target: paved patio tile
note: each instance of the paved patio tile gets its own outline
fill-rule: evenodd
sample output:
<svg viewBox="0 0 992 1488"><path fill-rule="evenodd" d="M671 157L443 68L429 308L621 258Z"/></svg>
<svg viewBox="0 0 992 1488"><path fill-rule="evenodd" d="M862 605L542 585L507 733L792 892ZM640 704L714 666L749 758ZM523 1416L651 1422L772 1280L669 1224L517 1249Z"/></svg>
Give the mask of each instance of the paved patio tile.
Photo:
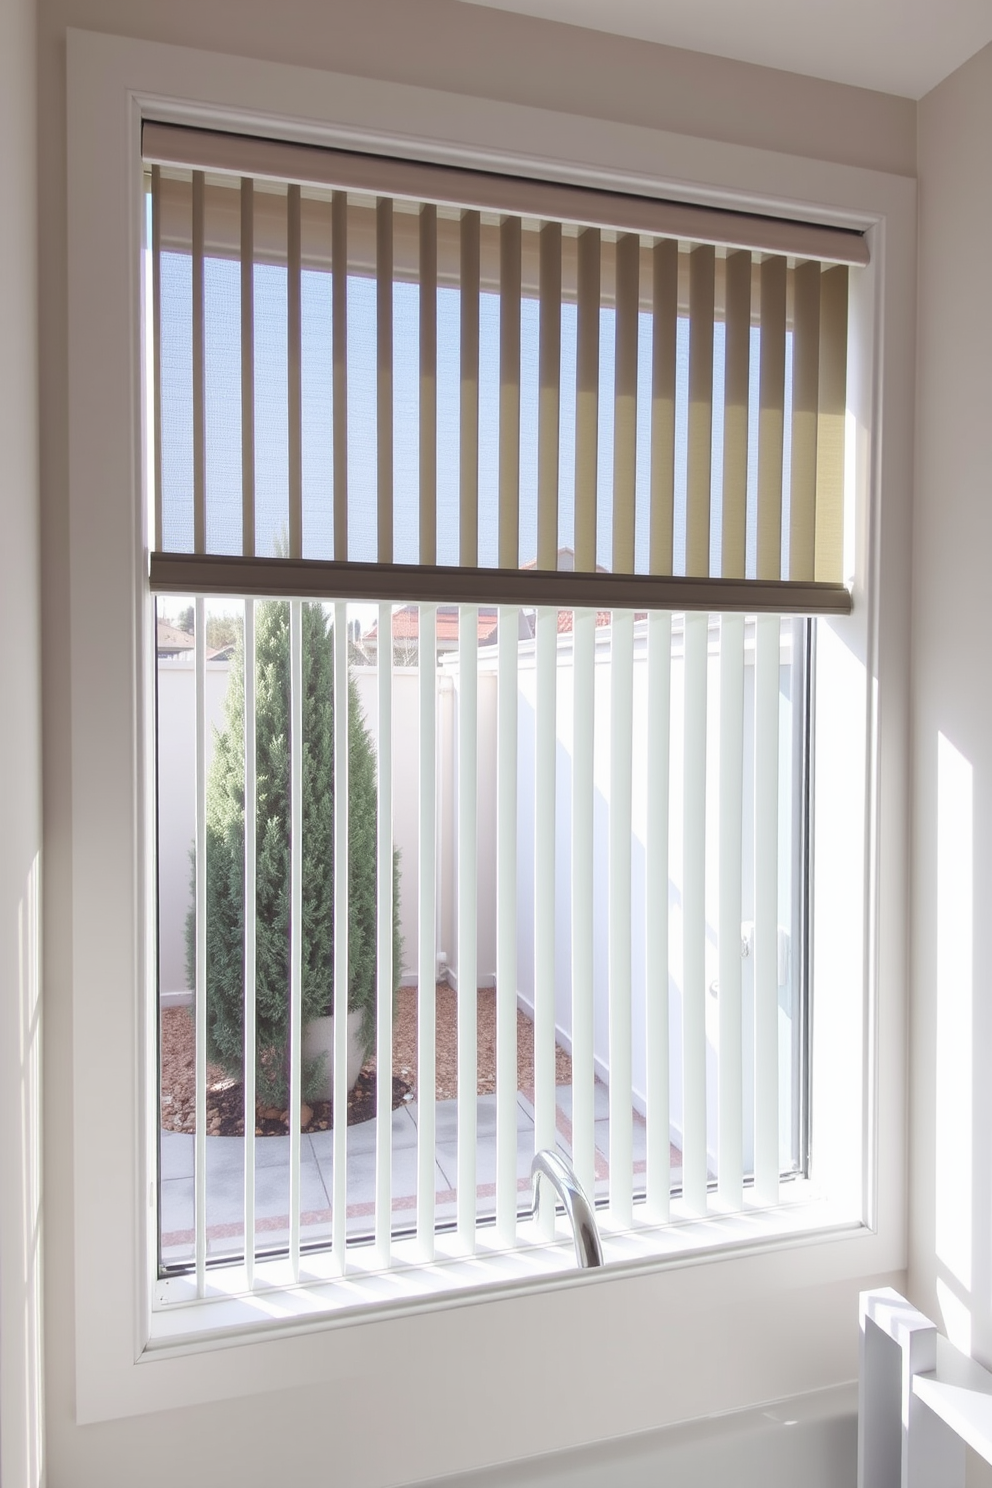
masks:
<svg viewBox="0 0 992 1488"><path fill-rule="evenodd" d="M400 1144L393 1146L391 1171L393 1200L415 1196L417 1189L418 1155L416 1144L416 1129L410 1121L409 1126L413 1133L413 1143L409 1141L404 1130ZM348 1161L348 1205L371 1204L375 1198L376 1156L374 1148L353 1152L349 1150ZM328 1194L333 1193L333 1153L329 1145L321 1144L316 1151L316 1162ZM436 1174L437 1188L446 1187L446 1177L437 1169ZM331 1134L319 1133L321 1137Z"/></svg>
<svg viewBox="0 0 992 1488"><path fill-rule="evenodd" d="M160 1202L161 1230L164 1235L193 1229L194 1192L193 1178L183 1178L164 1179L160 1185Z"/></svg>
<svg viewBox="0 0 992 1488"><path fill-rule="evenodd" d="M207 1230L223 1232L207 1236L210 1255L238 1248L239 1239L230 1232L243 1227L243 1138L207 1137ZM256 1215L265 1228L258 1232L259 1243L276 1247L285 1241L282 1224L289 1208L289 1136L256 1139ZM194 1136L162 1132L161 1226L164 1234L190 1232L194 1224ZM328 1215L333 1187L333 1130L301 1137L301 1212L314 1218L303 1226L304 1242L330 1239L331 1226ZM416 1226L419 1104L411 1102L396 1109L391 1115L393 1230ZM374 1223L377 1124L373 1119L347 1129L349 1236L369 1234ZM456 1204L447 1197L457 1186L457 1100L438 1102L434 1110L435 1142L434 1178L439 1222L455 1216ZM477 1211L481 1216L493 1213L496 1175L496 1096L490 1094L477 1097L477 1200ZM529 1179L534 1149L534 1110L528 1097L518 1091L515 1112L517 1181ZM609 1088L597 1081L594 1100L596 1148L603 1158L609 1159ZM557 1148L567 1157L571 1154L568 1137L572 1108L572 1086L556 1087L558 1117ZM645 1160L646 1126L636 1111L633 1116L633 1154L635 1163ZM192 1249L186 1240L168 1249L169 1260L183 1260ZM529 1206L529 1190L518 1189L520 1208ZM607 1193L609 1180L601 1176L596 1185L596 1193Z"/></svg>
<svg viewBox="0 0 992 1488"><path fill-rule="evenodd" d="M597 1079L594 1086L594 1111L596 1120L607 1118L609 1114L609 1090L607 1086ZM572 1085L561 1085L556 1087L556 1102L567 1118L571 1119L572 1107Z"/></svg>
<svg viewBox="0 0 992 1488"><path fill-rule="evenodd" d="M194 1174L194 1135L162 1130L160 1134L161 1142L160 1152L161 1176L163 1181L181 1178L192 1178Z"/></svg>

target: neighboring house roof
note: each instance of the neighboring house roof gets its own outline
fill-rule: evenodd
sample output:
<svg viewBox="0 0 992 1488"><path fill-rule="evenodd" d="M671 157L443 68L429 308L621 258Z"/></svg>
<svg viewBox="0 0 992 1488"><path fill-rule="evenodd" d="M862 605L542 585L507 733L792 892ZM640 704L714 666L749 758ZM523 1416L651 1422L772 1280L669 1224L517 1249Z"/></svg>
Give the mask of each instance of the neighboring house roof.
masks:
<svg viewBox="0 0 992 1488"><path fill-rule="evenodd" d="M557 633L562 634L570 634L573 630L573 610L559 610L557 616ZM612 622L612 612L608 610L596 610L596 627L609 627Z"/></svg>
<svg viewBox="0 0 992 1488"><path fill-rule="evenodd" d="M195 642L193 635L163 620L158 620L157 625L157 650L159 655L177 655L193 650Z"/></svg>
<svg viewBox="0 0 992 1488"><path fill-rule="evenodd" d="M392 635L394 641L417 640L419 636L419 606L411 604L394 611L392 618ZM437 643L439 647L452 647L457 644L458 634L459 606L444 605L437 608ZM495 607L486 606L479 608L477 622L477 636L479 641L484 643L492 637L498 626L498 615ZM362 638L373 642L378 639L377 624Z"/></svg>

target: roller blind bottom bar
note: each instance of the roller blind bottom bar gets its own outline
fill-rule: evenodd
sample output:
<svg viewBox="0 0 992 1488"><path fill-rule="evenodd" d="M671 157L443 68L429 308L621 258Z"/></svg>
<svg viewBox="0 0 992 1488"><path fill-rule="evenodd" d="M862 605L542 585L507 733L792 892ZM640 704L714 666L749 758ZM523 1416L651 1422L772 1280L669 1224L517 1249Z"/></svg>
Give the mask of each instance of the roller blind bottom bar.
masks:
<svg viewBox="0 0 992 1488"><path fill-rule="evenodd" d="M581 608L719 612L752 614L848 615L852 607L851 593L843 584L637 575L423 565L402 565L155 552L151 555L149 580L152 593L187 595L193 593L247 597L301 598L486 605L551 606L563 609Z"/></svg>
<svg viewBox="0 0 992 1488"><path fill-rule="evenodd" d="M868 243L861 230L590 187L309 144L144 121L141 147L145 162L320 186L600 227L859 266L869 263Z"/></svg>

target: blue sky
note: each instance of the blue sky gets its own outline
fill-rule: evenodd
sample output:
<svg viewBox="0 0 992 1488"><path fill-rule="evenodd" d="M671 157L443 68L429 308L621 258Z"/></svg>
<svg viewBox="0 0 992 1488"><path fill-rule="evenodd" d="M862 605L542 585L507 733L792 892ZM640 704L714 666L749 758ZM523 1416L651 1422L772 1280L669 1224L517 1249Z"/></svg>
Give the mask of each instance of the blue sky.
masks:
<svg viewBox="0 0 992 1488"><path fill-rule="evenodd" d="M205 266L207 545L210 552L238 553L241 545L241 381L240 266L236 260L209 258ZM288 527L287 280L285 267L258 263L255 268L256 550L273 555ZM192 550L192 349L191 258L186 254L162 253L163 546L168 551ZM303 445L304 554L312 558L336 558L332 534L332 461L331 274L305 269L302 277ZM376 281L352 275L348 284L348 423L349 559L358 561L376 558ZM417 284L394 284L394 554L396 562L418 562L419 292ZM459 290L438 289L437 445L438 563L453 564L458 560L459 385ZM480 565L497 562L499 298L483 292L480 303L480 426L479 505ZM536 557L539 304L525 298L521 322L520 562ZM610 568L612 545L614 310L601 309L598 492L598 562ZM562 305L559 512L559 546L571 546L574 507L576 306ZM635 567L647 570L650 459L651 316L639 316ZM688 319L679 319L677 349L675 571L683 571L688 389ZM723 325L714 326L711 571L719 573L723 429ZM754 569L759 330L751 332L749 431L748 574ZM784 491L789 489L791 336L787 344Z"/></svg>

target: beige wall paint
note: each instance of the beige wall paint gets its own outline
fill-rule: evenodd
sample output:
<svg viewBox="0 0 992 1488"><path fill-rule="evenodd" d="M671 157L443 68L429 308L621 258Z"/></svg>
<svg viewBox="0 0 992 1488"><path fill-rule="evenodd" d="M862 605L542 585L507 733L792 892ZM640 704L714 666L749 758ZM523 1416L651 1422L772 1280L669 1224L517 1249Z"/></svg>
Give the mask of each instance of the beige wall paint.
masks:
<svg viewBox="0 0 992 1488"><path fill-rule="evenodd" d="M444 89L712 138L910 175L915 171L915 105L911 100L488 8L469 8L452 0L228 0L43 0L39 3L46 116L56 127L59 114L51 112L60 85L62 38L66 25Z"/></svg>
<svg viewBox="0 0 992 1488"><path fill-rule="evenodd" d="M39 1143L40 995L36 906L41 844L40 697L40 632L39 628L35 125L35 15L32 0L6 0L0 8L0 254L0 508L0 626L7 640L0 653L0 693L3 717L0 739L0 1004L0 1270L0 1476L4 1484L38 1488L42 1475L41 1363L40 1350L41 1263Z"/></svg>
<svg viewBox="0 0 992 1488"><path fill-rule="evenodd" d="M49 1231L66 1237L72 1226L72 1165L66 1125L72 1108L69 907L71 773L67 722L70 683L64 601L68 580L66 393L65 27L80 27L327 68L559 109L912 175L915 156L915 105L885 96L440 0L365 0L362 4L308 0L171 0L43 0L39 7L40 273L45 710L46 894L50 931L46 945L46 1163ZM198 1451L206 1482L224 1482L224 1460L211 1458L219 1440L257 1438L258 1402L248 1399L183 1412L180 1422L166 1415L79 1428L74 1426L73 1327L74 1287L70 1251L64 1241L49 1250L46 1295L51 1483L58 1488L106 1481L99 1466L113 1460L119 1481L139 1482L151 1470L169 1480ZM282 1430L298 1443L298 1464L319 1471L328 1450L313 1422L326 1419L327 1401L317 1386L281 1403ZM339 1464L342 1483L362 1471L400 1472L404 1455L373 1430L347 1446L363 1456ZM367 1409L374 1378L341 1381L334 1403L335 1420L357 1419ZM541 1381L530 1365L510 1381L503 1408L528 1413ZM284 1437L261 1450L252 1482L270 1481L285 1458ZM847 1284L822 1291L823 1318L852 1303ZM640 1331L617 1305L617 1338ZM498 1415L483 1450L499 1455L501 1434ZM845 1363L821 1359L824 1380L840 1377ZM460 1323L438 1326L450 1347ZM415 1421L407 1455L418 1459ZM552 1298L545 1304L550 1315L567 1302ZM563 1422L562 1432L581 1431L581 1422ZM465 1348L477 1343L466 1325ZM685 1408L705 1408L705 1395Z"/></svg>
<svg viewBox="0 0 992 1488"><path fill-rule="evenodd" d="M921 101L919 113L920 210L918 407L914 596L914 891L913 936L910 1278L913 1299L987 1366L992 1365L992 994L985 934L992 891L992 677L990 671L988 566L992 547L992 299L989 293L989 245L992 240L992 47L987 47Z"/></svg>

